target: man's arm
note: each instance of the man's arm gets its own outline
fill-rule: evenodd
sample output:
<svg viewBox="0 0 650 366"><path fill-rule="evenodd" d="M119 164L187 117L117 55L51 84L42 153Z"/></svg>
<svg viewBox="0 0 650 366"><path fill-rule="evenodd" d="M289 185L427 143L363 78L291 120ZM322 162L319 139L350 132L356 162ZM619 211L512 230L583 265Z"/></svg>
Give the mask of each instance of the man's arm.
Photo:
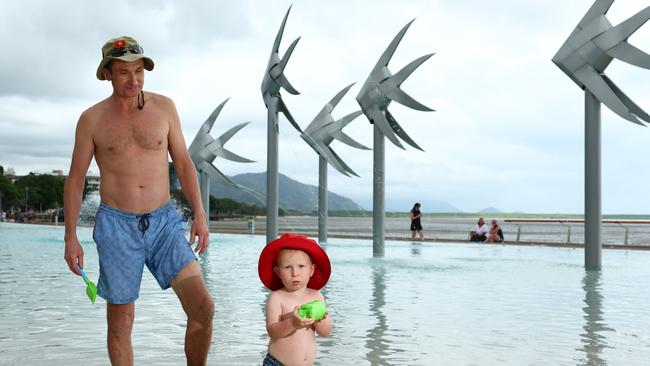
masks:
<svg viewBox="0 0 650 366"><path fill-rule="evenodd" d="M77 225L81 204L86 173L94 154L94 145L91 126L90 122L84 113L80 118L76 127L75 140L71 163L68 175L65 182L64 191L64 206L65 228L64 241L65 239L65 253L64 257L71 271L80 276L81 274L77 267L78 262L83 268L83 250L78 240L76 232Z"/></svg>
<svg viewBox="0 0 650 366"><path fill-rule="evenodd" d="M190 244L193 244L197 235L198 237L198 243L194 250L200 254L206 250L209 244L209 231L206 220L206 213L203 207L199 187L196 171L187 150L181 128L178 113L171 99L164 98L169 103L170 115L170 127L168 137L169 152L174 164L175 171L180 181L182 190L194 213L190 233Z"/></svg>

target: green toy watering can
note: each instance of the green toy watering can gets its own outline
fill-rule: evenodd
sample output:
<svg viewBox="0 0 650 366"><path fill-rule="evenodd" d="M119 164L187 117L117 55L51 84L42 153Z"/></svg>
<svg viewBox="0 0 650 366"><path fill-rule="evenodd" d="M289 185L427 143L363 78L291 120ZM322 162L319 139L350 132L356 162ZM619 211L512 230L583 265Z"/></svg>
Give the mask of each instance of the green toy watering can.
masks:
<svg viewBox="0 0 650 366"><path fill-rule="evenodd" d="M86 293L92 303L94 304L97 294L97 288L95 284L89 280L85 272L81 266L77 263L78 268L80 271L82 275L83 279L87 286L86 289Z"/></svg>
<svg viewBox="0 0 650 366"><path fill-rule="evenodd" d="M327 313L326 305L321 301L315 300L308 303L301 305L298 313L300 317L307 318L311 318L318 321L323 319Z"/></svg>

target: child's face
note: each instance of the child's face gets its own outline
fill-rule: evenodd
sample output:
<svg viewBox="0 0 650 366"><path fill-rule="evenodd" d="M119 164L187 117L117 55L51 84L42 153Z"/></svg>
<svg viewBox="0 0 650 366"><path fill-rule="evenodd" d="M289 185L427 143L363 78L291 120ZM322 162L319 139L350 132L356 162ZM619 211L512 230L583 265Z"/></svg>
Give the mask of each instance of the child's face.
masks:
<svg viewBox="0 0 650 366"><path fill-rule="evenodd" d="M306 287L310 279L314 272L315 265L311 261L309 255L302 251L298 250L288 250L286 249L279 252L277 264L273 269L275 273L280 279L284 286L289 291L295 291Z"/></svg>

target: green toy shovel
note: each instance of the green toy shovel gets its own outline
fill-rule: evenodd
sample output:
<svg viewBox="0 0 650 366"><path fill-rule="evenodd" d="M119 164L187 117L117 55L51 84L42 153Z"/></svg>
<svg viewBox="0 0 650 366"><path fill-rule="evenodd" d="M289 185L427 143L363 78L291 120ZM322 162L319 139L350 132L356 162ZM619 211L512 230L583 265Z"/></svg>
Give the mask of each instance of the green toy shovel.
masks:
<svg viewBox="0 0 650 366"><path fill-rule="evenodd" d="M86 289L86 293L92 303L94 304L97 294L97 288L95 284L89 280L85 272L81 266L77 262L77 265L82 275L83 279L87 286Z"/></svg>

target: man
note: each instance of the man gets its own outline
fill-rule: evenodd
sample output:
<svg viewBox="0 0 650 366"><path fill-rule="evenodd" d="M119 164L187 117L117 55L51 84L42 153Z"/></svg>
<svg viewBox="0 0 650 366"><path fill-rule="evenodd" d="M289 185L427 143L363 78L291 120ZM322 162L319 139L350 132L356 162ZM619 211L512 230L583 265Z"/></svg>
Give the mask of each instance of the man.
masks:
<svg viewBox="0 0 650 366"><path fill-rule="evenodd" d="M163 289L173 287L188 318L185 339L185 351L188 365L206 365L212 330L213 302L207 290L195 255L190 246L199 237L194 252L203 253L208 247L208 231L205 212L201 202L196 173L186 148L178 115L173 102L168 97L143 91L144 70L152 71L154 64L144 53L137 41L127 36L109 40L102 48L102 60L96 72L97 79L110 81L113 88L112 95L83 112L77 124L75 142L69 174L65 182L64 197L65 233L65 259L71 271L78 275L84 263L84 254L76 234L76 224L80 209L85 176L93 155L99 167L101 180L100 191L101 203L97 213L94 234L100 265L98 294L107 301L108 351L112 365L133 365L131 334L135 311L134 301L138 296L144 263ZM196 217L191 226L189 243L183 234L181 219L169 203L168 152L172 159L184 193Z"/></svg>
<svg viewBox="0 0 650 366"><path fill-rule="evenodd" d="M475 242L484 242L487 238L487 234L489 230L487 226L486 226L483 217L479 218L476 226L470 233L470 241Z"/></svg>

